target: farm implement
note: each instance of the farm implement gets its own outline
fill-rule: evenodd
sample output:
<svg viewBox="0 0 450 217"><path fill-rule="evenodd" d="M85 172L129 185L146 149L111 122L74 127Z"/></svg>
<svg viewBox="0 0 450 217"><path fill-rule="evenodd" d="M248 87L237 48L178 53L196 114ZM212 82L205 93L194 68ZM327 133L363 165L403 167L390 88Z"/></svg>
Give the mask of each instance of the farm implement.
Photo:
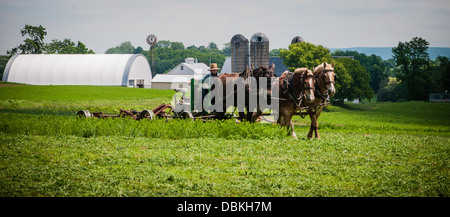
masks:
<svg viewBox="0 0 450 217"><path fill-rule="evenodd" d="M111 118L128 118L136 120L152 120L158 118L163 118L167 120L172 119L190 119L194 120L198 119L204 121L215 119L217 118L217 115L203 110L194 110L193 101L195 97L198 101L201 96L196 96L195 93L202 93L200 92L194 91L194 88L201 88L199 83L192 79L191 82L191 88L190 92L187 88L180 88L174 89L176 93L181 93L182 96L175 94L173 98L173 105L167 104L162 104L153 109L147 109L140 111L134 109L128 110L120 109L119 114L117 115L105 114L102 112L91 112L87 110L81 110L77 112L77 116L84 118L96 118L100 119ZM234 117L234 114L226 114L224 118L229 118ZM185 96L190 94L190 97Z"/></svg>
<svg viewBox="0 0 450 217"><path fill-rule="evenodd" d="M206 121L217 119L223 119L238 118L233 112L229 112L219 117L215 112L208 112L202 108L196 109L193 102L200 100L202 101L205 96L202 96L202 90L201 83L192 79L189 91L187 88L178 88L173 90L178 93L174 95L172 99L172 104L162 104L153 109L147 109L140 111L134 109L128 110L120 109L119 114L115 115L109 114L105 114L102 112L96 112L92 113L87 110L81 110L77 112L77 116L84 118L96 118L100 119L111 118L127 118L137 120L152 120L158 118L163 118L167 120L172 119L188 119ZM298 104L297 111L293 114L299 115L303 118L309 114L307 111L308 107L300 107ZM263 117L274 115L270 113L262 113L257 121L265 120L267 122L277 122L274 120L269 120ZM319 106L327 106L330 102L326 102L315 106L316 109ZM281 100L287 100L285 99L277 98Z"/></svg>

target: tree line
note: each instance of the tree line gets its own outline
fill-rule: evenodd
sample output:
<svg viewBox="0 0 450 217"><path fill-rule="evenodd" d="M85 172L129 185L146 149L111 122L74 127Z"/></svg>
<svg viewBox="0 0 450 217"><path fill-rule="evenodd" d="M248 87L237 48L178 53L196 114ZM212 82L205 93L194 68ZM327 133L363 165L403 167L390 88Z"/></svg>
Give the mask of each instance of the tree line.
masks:
<svg viewBox="0 0 450 217"><path fill-rule="evenodd" d="M134 47L130 41L124 42L117 46L107 49L105 53L108 54L136 54L140 53L147 57L150 64L154 63L154 74L163 74L169 71L179 64L185 61L186 58L191 57L196 58L200 62L207 64L212 63L217 63L219 68L222 67L226 57L230 55L230 49L228 42L221 51L214 42L210 42L207 47L201 46L197 47L193 45L186 48L182 42L173 42L166 40L162 40L157 42L153 49L153 61L151 50L145 50L141 47Z"/></svg>

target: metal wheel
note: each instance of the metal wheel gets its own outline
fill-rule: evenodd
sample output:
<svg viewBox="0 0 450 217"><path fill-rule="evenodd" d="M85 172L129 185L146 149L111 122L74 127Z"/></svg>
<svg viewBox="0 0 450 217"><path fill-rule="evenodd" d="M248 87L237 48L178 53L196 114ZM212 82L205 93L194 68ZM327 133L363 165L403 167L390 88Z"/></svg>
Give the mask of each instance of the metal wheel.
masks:
<svg viewBox="0 0 450 217"><path fill-rule="evenodd" d="M92 118L92 117L91 113L87 110L80 110L79 112L78 110L77 116L78 116L82 118Z"/></svg>
<svg viewBox="0 0 450 217"><path fill-rule="evenodd" d="M144 119L152 120L155 119L155 115L152 110L144 110L140 112L139 116L139 120Z"/></svg>
<svg viewBox="0 0 450 217"><path fill-rule="evenodd" d="M194 118L191 112L183 112L180 114L180 118L183 119L192 119L193 121Z"/></svg>

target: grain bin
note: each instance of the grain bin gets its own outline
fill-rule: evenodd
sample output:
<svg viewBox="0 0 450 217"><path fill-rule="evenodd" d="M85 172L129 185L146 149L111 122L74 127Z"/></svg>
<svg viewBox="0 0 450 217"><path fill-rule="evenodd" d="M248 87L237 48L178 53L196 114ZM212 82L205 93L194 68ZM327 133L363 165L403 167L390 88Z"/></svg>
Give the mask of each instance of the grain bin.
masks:
<svg viewBox="0 0 450 217"><path fill-rule="evenodd" d="M248 52L249 46L249 42L247 38L240 34L235 34L231 39L230 45L231 49L231 72L243 72L249 64Z"/></svg>
<svg viewBox="0 0 450 217"><path fill-rule="evenodd" d="M268 38L265 34L261 33L256 33L252 36L250 44L250 59L251 65L252 65L256 68L260 66L264 66L268 67L269 65L269 42Z"/></svg>

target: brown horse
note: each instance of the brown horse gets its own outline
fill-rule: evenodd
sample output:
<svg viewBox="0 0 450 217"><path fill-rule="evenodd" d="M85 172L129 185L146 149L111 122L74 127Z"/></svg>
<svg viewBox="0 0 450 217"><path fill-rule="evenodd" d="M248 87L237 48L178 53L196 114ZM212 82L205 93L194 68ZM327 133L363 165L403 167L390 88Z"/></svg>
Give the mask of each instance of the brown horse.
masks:
<svg viewBox="0 0 450 217"><path fill-rule="evenodd" d="M277 122L281 127L286 126L290 134L295 138L297 137L294 131L294 125L292 121L292 117L295 112L299 110L301 105L304 101L308 103L312 103L315 99L314 92L315 84L314 86L315 81L314 76L312 72L306 68L297 68L293 73L287 71L282 74L279 79L275 80L273 84L273 88L279 88L279 94L280 98L279 105L278 118Z"/></svg>
<svg viewBox="0 0 450 217"><path fill-rule="evenodd" d="M223 73L219 75L217 82L217 86L220 86L221 93L217 93L218 101L222 103L223 106L221 111L216 112L216 119L223 119L228 108L231 106L238 108L240 122L243 118L250 122L254 122L263 113L259 107L259 95L265 96L268 100L270 105L271 85L271 78L274 77L274 72L275 64L273 64L269 67L260 66L259 68L251 70L248 66L242 73ZM261 82L265 80L259 78L266 78L265 81L266 92L261 91L264 86ZM256 102L256 106L252 104ZM247 110L247 114L245 114L245 110ZM215 89L215 85L212 89Z"/></svg>
<svg viewBox="0 0 450 217"><path fill-rule="evenodd" d="M334 85L335 83L335 79L334 64L329 64L325 62L321 64L314 69L314 76L316 83L315 96L315 100L311 103L305 102L304 105L308 107L308 113L310 117L311 121L311 126L309 131L306 137L311 139L314 131L316 138L320 139L318 131L318 124L317 120L320 115L324 105L329 99L331 97L336 93Z"/></svg>
<svg viewBox="0 0 450 217"><path fill-rule="evenodd" d="M258 118L263 112L260 107L260 100L259 96L267 97L266 98L269 105L271 102L271 98L272 78L277 77L274 73L275 67L275 63L272 63L272 65L268 67L262 66L253 70L250 77L254 77L256 81L256 90L253 85L253 89L247 88L250 86L246 86L245 101L245 107L247 111L247 115L246 117L247 121L252 122L250 123L255 123ZM256 100L256 106L251 106L255 108L250 108L252 102L249 98L254 97ZM265 82L263 85L264 79L259 78L265 78Z"/></svg>

